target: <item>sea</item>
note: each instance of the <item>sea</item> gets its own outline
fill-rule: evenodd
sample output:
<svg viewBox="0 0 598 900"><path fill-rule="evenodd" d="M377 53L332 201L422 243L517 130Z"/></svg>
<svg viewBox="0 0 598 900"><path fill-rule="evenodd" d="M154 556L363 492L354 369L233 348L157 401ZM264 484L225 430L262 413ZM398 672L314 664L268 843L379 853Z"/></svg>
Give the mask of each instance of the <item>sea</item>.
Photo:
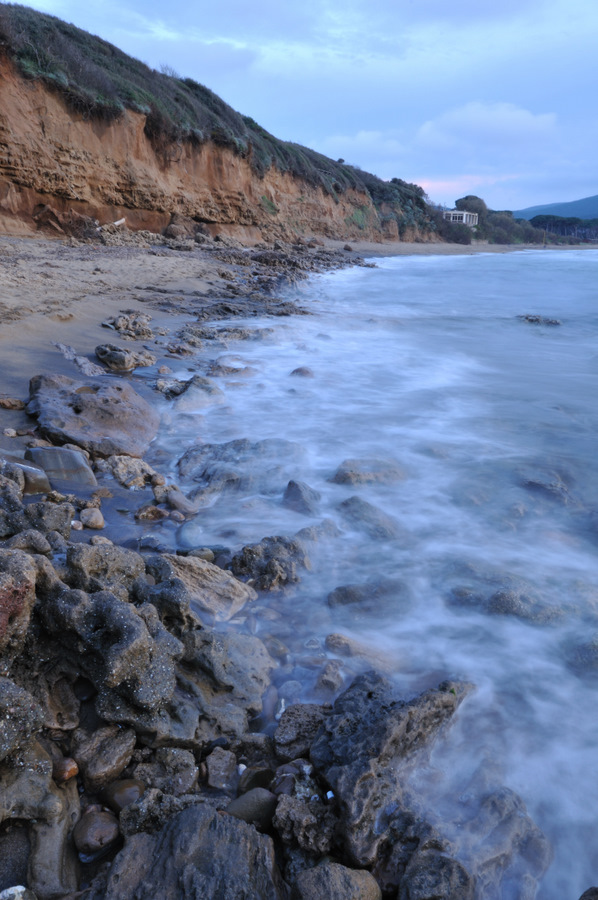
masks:
<svg viewBox="0 0 598 900"><path fill-rule="evenodd" d="M311 566L284 593L261 596L254 611L236 623L282 646L281 657L298 699L309 701L316 696L317 661L337 656L325 644L329 634L342 634L363 647L363 658L343 660L345 680L363 663L376 664L395 682L400 696L412 697L448 678L475 685L437 744L416 783L420 799L432 822L441 808L445 831L458 833L462 797L473 774L490 766L499 783L516 792L553 847L554 859L539 887L541 900L576 900L598 877L598 249L536 250L494 254L404 256L369 260L372 264L315 276L287 291L310 315L233 321L249 329L253 339L225 340L194 363L182 362L174 374L185 379L211 365L222 393L212 405L173 410L158 443L161 454L172 461L170 476L187 494L198 488L175 464L188 448L247 440L251 443L230 466L242 474L219 491L205 494L199 513L180 526L174 538L180 548L223 547L235 552L270 535L287 535L328 522L306 546ZM319 495L309 513L297 512L282 503L288 480L305 483ZM342 504L354 496L374 507L390 530L376 528L371 517L348 516ZM334 473L349 459L348 469L367 472L359 483L338 483ZM333 602L335 589L349 586L349 602Z"/></svg>

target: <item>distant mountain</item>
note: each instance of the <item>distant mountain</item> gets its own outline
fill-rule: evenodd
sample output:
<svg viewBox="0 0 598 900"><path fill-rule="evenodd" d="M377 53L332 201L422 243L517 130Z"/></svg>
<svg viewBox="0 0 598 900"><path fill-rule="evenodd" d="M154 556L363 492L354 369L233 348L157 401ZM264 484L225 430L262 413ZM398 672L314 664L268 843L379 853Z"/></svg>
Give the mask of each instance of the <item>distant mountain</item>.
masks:
<svg viewBox="0 0 598 900"><path fill-rule="evenodd" d="M575 217L583 219L591 219L598 218L598 195L596 195L574 201L535 206L512 212L514 217L530 220L537 215L552 215L564 217Z"/></svg>

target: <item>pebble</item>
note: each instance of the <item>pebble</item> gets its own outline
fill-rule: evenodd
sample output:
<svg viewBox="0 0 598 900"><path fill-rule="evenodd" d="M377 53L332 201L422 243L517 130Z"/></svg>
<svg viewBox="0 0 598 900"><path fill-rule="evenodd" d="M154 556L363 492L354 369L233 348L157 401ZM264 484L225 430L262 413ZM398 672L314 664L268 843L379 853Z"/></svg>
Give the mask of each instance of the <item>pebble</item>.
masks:
<svg viewBox="0 0 598 900"><path fill-rule="evenodd" d="M71 522L71 526L72 530L77 531L82 531L84 526L82 522L78 520L74 520Z"/></svg>
<svg viewBox="0 0 598 900"><path fill-rule="evenodd" d="M80 516L80 520L84 527L96 530L104 529L105 525L105 521L102 512L96 508L81 509Z"/></svg>
<svg viewBox="0 0 598 900"><path fill-rule="evenodd" d="M37 895L26 887L22 885L17 885L5 889L0 892L0 900L37 900Z"/></svg>
<svg viewBox="0 0 598 900"><path fill-rule="evenodd" d="M74 759L67 757L63 757L54 761L53 764L52 776L54 781L60 784L65 783L78 774L79 770L78 766Z"/></svg>
<svg viewBox="0 0 598 900"><path fill-rule="evenodd" d="M259 830L266 830L271 826L273 817L276 810L278 799L274 794L264 788L257 787L238 797L229 804L225 812L256 826Z"/></svg>
<svg viewBox="0 0 598 900"><path fill-rule="evenodd" d="M21 410L25 409L25 403L23 400L16 398L0 398L0 408L11 410Z"/></svg>
<svg viewBox="0 0 598 900"><path fill-rule="evenodd" d="M3 431L4 436L8 437L13 438L17 436L17 432L15 429L11 428L5 428Z"/></svg>
<svg viewBox="0 0 598 900"><path fill-rule="evenodd" d="M113 813L105 811L98 811L96 807L87 809L73 829L73 840L78 852L84 857L92 856L107 848L116 841L119 835L119 828L118 821Z"/></svg>
<svg viewBox="0 0 598 900"><path fill-rule="evenodd" d="M145 792L145 786L143 782L138 779L122 779L112 783L106 787L102 794L104 801L114 812L119 813L126 807L135 802L142 797Z"/></svg>

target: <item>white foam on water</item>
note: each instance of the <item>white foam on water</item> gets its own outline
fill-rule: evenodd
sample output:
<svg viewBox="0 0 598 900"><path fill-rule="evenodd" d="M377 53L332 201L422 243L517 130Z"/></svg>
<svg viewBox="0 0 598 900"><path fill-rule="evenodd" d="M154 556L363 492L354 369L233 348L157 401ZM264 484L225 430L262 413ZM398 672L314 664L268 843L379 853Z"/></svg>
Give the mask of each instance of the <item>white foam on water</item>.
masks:
<svg viewBox="0 0 598 900"><path fill-rule="evenodd" d="M282 507L282 487L221 496L181 530L187 545L228 543L234 550L271 534L291 534L328 516L344 531L341 538L310 545L313 567L296 590L297 632L307 638L338 630L365 641L396 662L396 680L408 694L433 678L458 677L477 685L433 756L446 787L490 756L553 844L556 857L540 888L544 900L574 898L598 879L598 832L593 826L598 800L598 780L594 776L598 739L598 678L581 677L571 664L576 648L598 632L598 515L598 473L595 466L598 305L595 284L598 251L535 251L517 254L383 259L376 267L317 276L298 290L313 316L239 323L250 327L273 326L276 335L267 341L230 344L221 361L256 368L253 376L217 378L226 403L178 418L161 442L175 457L195 441L222 443L238 438L283 438L304 448L300 460L283 460L285 473L322 493L317 517L309 518ZM392 601L357 618L328 610L325 597L334 587L384 578L398 578L406 588L393 612ZM451 591L465 586L487 597L500 589L506 575L553 615L543 624L456 603ZM342 460L368 457L393 458L404 471L404 479L391 484L346 486L329 482ZM393 540L374 539L341 518L338 503L356 494L395 519L401 534ZM517 317L530 313L561 320L561 326L531 324ZM310 367L314 377L291 376L297 367ZM436 786L428 798L431 810L438 799Z"/></svg>

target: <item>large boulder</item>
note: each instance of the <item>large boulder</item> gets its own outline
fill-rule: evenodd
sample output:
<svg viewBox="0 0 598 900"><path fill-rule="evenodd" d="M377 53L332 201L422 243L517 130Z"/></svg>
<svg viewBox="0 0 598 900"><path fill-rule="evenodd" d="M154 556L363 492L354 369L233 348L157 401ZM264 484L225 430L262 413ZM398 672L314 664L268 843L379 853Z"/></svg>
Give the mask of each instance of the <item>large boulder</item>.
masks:
<svg viewBox="0 0 598 900"><path fill-rule="evenodd" d="M201 615L207 613L217 621L227 621L243 608L246 603L257 598L256 590L240 581L228 572L199 557L185 557L172 554L164 554L160 557L153 558L148 568L158 584L173 579L179 579L186 590L191 608Z"/></svg>
<svg viewBox="0 0 598 900"><path fill-rule="evenodd" d="M157 432L159 421L159 414L126 382L89 383L58 375L39 375L30 380L30 397L26 412L37 417L40 431L52 440L61 443L74 443L101 457L122 454L139 457L144 454Z"/></svg>
<svg viewBox="0 0 598 900"><path fill-rule="evenodd" d="M203 900L286 900L288 893L276 866L273 843L269 837L258 834L254 827L230 815L223 815L205 805L194 805L170 818L157 834L140 833L127 837L124 848L116 857L105 886L88 894L89 900L127 900L134 896L138 900Z"/></svg>
<svg viewBox="0 0 598 900"><path fill-rule="evenodd" d="M245 546L231 561L231 568L235 575L249 578L258 590L267 591L281 590L289 585L300 581L298 570L311 568L311 563L300 541L282 536L265 537L258 544Z"/></svg>

